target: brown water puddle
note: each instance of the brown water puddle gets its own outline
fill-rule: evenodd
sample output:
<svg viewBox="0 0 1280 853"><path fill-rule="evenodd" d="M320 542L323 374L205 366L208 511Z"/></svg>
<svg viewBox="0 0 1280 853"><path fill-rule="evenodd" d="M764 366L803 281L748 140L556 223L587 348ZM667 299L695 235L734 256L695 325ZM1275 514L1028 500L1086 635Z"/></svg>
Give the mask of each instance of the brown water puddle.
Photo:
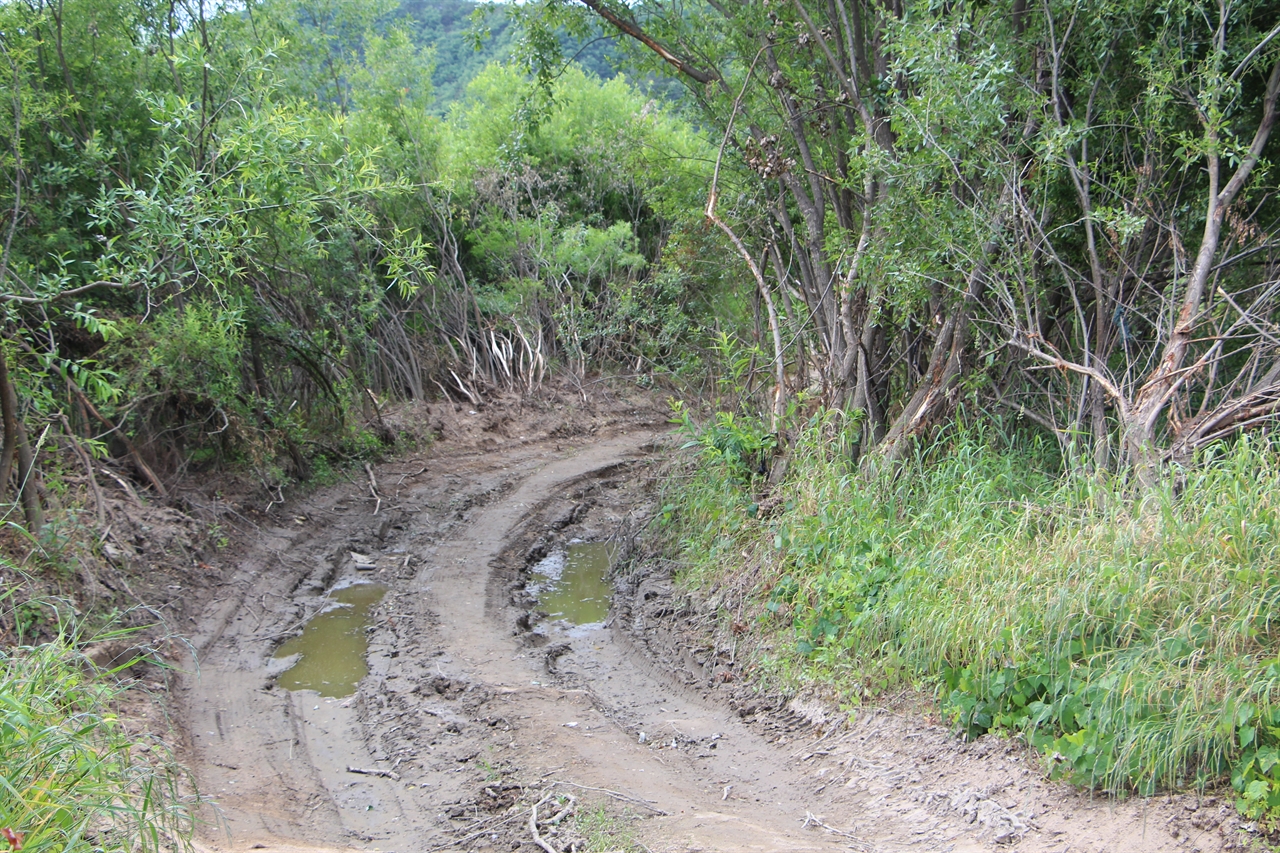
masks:
<svg viewBox="0 0 1280 853"><path fill-rule="evenodd" d="M612 591L608 579L613 553L613 547L608 542L581 542L569 545L567 554L552 554L533 567L535 579L534 593L541 607L553 619L562 619L576 625L599 623L607 619Z"/></svg>
<svg viewBox="0 0 1280 853"><path fill-rule="evenodd" d="M278 684L290 690L313 690L326 697L341 697L353 694L358 683L369 672L366 660L368 615L371 608L381 600L386 591L384 586L377 584L358 584L335 590L330 599L338 605L315 616L305 626L301 635L284 643L273 656L278 659L301 654L299 660L279 677Z"/></svg>

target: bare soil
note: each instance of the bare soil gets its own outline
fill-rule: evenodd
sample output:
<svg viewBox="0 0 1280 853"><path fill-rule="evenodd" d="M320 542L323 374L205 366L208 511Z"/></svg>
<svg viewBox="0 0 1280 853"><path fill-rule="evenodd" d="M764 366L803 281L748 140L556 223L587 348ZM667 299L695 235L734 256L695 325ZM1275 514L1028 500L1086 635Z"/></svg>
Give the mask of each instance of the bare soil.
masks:
<svg viewBox="0 0 1280 853"><path fill-rule="evenodd" d="M1181 796L1119 802L1046 781L1040 761L1012 741L989 737L967 744L920 713L859 708L855 722L822 699L781 696L748 681L735 656L710 630L717 601L681 591L660 563L626 558L654 509L656 460L667 451L664 413L647 398L622 399L598 390L589 402L516 403L476 410L441 405L422 415L440 438L428 451L374 468L378 492L356 477L240 526L232 545L202 564L205 582L184 602L194 655L172 696L188 760L202 792L217 801L199 838L206 851L586 850L585 814L601 808L632 834L637 849L664 851L1222 851L1250 842L1227 798ZM324 604L330 589L356 579L380 581L389 590L371 617L367 676L352 697L333 699L280 687L272 653ZM572 539L616 541L621 553L613 610L605 626L573 627L543 619L526 587L530 565ZM376 569L358 569L351 552L372 556Z"/></svg>

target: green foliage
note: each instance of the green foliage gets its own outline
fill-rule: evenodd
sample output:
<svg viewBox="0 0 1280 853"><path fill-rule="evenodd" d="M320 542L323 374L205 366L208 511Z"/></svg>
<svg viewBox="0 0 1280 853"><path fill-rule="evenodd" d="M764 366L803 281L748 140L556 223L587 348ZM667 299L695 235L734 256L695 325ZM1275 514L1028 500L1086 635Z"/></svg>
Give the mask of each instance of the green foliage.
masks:
<svg viewBox="0 0 1280 853"><path fill-rule="evenodd" d="M193 802L179 787L186 783L164 744L128 731L110 708L120 690L91 674L90 664L70 647L66 635L51 643L0 650L0 826L23 834L23 851L119 851L125 853L188 849L193 825ZM11 591L0 592L0 607L10 603Z"/></svg>
<svg viewBox="0 0 1280 853"><path fill-rule="evenodd" d="M146 328L150 343L144 368L149 374L146 384L162 393L175 393L215 401L231 401L240 390L239 363L243 345L244 323L242 310L226 309L203 302L193 302L180 311L172 310L162 315Z"/></svg>
<svg viewBox="0 0 1280 853"><path fill-rule="evenodd" d="M856 474L834 453L827 419L817 416L801 434L776 515L757 519L741 473L714 456L719 430L705 432L703 459L693 479L669 495L667 517L694 578L718 571L719 561L762 566L763 575L751 602L764 626L795 650L778 661L799 665L808 677L829 680L853 699L904 683L935 685L943 711L970 737L990 731L1021 733L1045 754L1049 770L1076 783L1113 792L1193 787L1229 778L1240 797L1240 810L1253 817L1274 818L1280 797L1280 652L1274 616L1280 581L1275 534L1280 524L1280 449L1266 442L1239 441L1234 447L1218 447L1174 485L1135 495L1120 481L1074 473L1060 474L1057 455L1013 435L1018 444L981 432L950 435L898 472Z"/></svg>
<svg viewBox="0 0 1280 853"><path fill-rule="evenodd" d="M777 446L777 436L767 431L765 425L758 419L736 416L731 412L717 412L711 422L705 426L698 425L687 410L677 404L674 421L690 439L683 445L683 449L698 448L707 464L721 470L733 481L744 483L767 472L772 453Z"/></svg>
<svg viewBox="0 0 1280 853"><path fill-rule="evenodd" d="M193 465L251 464L266 482L309 475L311 457L374 454L390 436L371 438L367 396L422 398L450 374L445 364L475 372L487 361L494 382L513 367L497 341L521 341L538 377L557 356L581 374L594 364L690 361L682 341L698 324L685 312L700 281L663 257L673 232L687 224L705 179L706 143L693 129L619 78L605 82L570 64L543 87L511 68L488 67L442 121L430 81L441 60L414 26L433 15L455 36L472 6L287 0L200 4L188 18L161 15L145 4L70 0L0 6L5 119L0 125L0 209L14 211L0 226L0 323L23 422L64 421L77 436L120 430L162 480ZM694 157L672 169L669 156ZM121 453L124 441L101 446Z"/></svg>
<svg viewBox="0 0 1280 853"><path fill-rule="evenodd" d="M442 179L473 226L461 237L482 305L494 313L497 326L515 322L553 327L557 347L575 371L581 372L588 361L677 360L679 339L697 324L686 311L694 281L664 254L672 231L681 226L697 204L706 173L694 157L706 157L706 142L657 103L646 99L619 77L604 82L570 65L543 91L513 68L491 65L470 84L467 98L452 108L441 146ZM677 168L660 158L672 153L682 157Z"/></svg>
<svg viewBox="0 0 1280 853"><path fill-rule="evenodd" d="M40 3L0 9L9 71L0 87L21 105L4 147L5 182L0 189L6 209L22 208L4 245L3 290L20 298L0 304L0 320L20 348L9 356L23 411L55 420L67 415L84 432L96 431L98 419L85 424L80 390L132 437L163 476L193 459L250 459L267 471L283 456L294 475L305 476L304 441L358 441L346 410L390 386L421 394L423 379L412 354L385 359L374 338L389 334L415 348L439 321L420 309L434 278L428 229L436 224L413 198L433 178L436 122L428 119L430 58L389 21L393 5L321 0L265 0L231 10L205 3L189 27L149 16L144 6L76 0L54 10ZM41 51L66 23L70 35L57 43L66 74L45 74ZM87 92L108 92L112 113L87 100ZM106 48L113 61L89 60Z"/></svg>

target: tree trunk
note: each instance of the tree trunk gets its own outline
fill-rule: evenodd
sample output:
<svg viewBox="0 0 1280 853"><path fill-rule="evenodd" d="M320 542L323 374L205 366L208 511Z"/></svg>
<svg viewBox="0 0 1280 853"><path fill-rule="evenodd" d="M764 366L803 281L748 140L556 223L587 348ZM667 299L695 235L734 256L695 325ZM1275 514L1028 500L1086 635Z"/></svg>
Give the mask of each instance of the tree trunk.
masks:
<svg viewBox="0 0 1280 853"><path fill-rule="evenodd" d="M1209 191L1202 242L1188 278L1180 310L1161 359L1138 391L1124 421L1123 441L1127 459L1144 485L1152 485L1159 477L1160 455L1155 448L1156 428L1161 415L1190 372L1183 369L1187 355L1195 338L1227 211L1251 175L1267 142L1276 117L1277 97L1280 93L1280 61L1276 62L1270 74L1264 100L1263 113L1249 151L1226 184L1220 190L1221 162L1217 153L1208 154ZM1211 142L1217 143L1216 133L1210 131Z"/></svg>
<svg viewBox="0 0 1280 853"><path fill-rule="evenodd" d="M3 445L0 449L0 501L3 501L7 491L17 444L17 411L16 395L9 375L5 347L0 344L0 417L3 421Z"/></svg>
<svg viewBox="0 0 1280 853"><path fill-rule="evenodd" d="M1012 194L1007 187L1002 194L1000 210L993 225L996 233L985 244L976 266L969 274L963 296L939 330L926 371L903 410L895 420L877 450L875 456L893 462L899 461L906 453L912 438L929 430L941 419L951 404L951 392L954 382L962 373L962 356L968 344L972 313L987 290L989 265L999 248L1007 205Z"/></svg>
<svg viewBox="0 0 1280 853"><path fill-rule="evenodd" d="M977 276L983 283L977 288L969 288L964 299L946 320L940 330L932 351L928 369L902 411L889 429L875 456L890 462L901 461L910 446L913 438L930 430L943 416L950 406L950 393L953 383L962 371L961 357L968 340L971 304L979 299L985 287L985 275ZM968 293L974 293L971 300Z"/></svg>
<svg viewBox="0 0 1280 853"><path fill-rule="evenodd" d="M15 422L17 438L18 475L21 499L27 522L27 529L33 535L38 535L44 525L44 516L38 489L38 475L35 468L35 458L23 423L19 419Z"/></svg>

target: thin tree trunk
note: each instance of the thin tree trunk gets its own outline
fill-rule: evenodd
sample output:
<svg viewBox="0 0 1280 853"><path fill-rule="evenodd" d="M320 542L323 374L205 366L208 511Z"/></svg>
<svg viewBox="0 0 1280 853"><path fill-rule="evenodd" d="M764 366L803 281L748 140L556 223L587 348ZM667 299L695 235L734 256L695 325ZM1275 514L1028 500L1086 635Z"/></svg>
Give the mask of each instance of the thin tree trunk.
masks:
<svg viewBox="0 0 1280 853"><path fill-rule="evenodd" d="M44 525L44 515L38 492L37 475L35 468L35 458L30 445L27 433L21 419L15 419L16 430L19 492L27 522L28 531L34 535L38 535Z"/></svg>
<svg viewBox="0 0 1280 853"><path fill-rule="evenodd" d="M1280 93L1280 61L1276 61L1270 74L1264 100L1263 113L1248 153L1220 191L1221 163L1217 153L1208 155L1209 194L1202 242L1188 279L1180 310L1161 359L1135 396L1124 423L1124 443L1126 455L1144 485L1152 485L1158 478L1159 457L1154 448L1157 422L1169 402L1184 382L1187 373L1182 368L1197 332L1202 307L1220 240L1222 227L1228 209L1248 180L1266 145L1276 118L1277 97Z"/></svg>
<svg viewBox="0 0 1280 853"><path fill-rule="evenodd" d="M941 327L932 350L928 368L903 410L895 420L877 450L875 457L892 462L899 461L906 453L914 437L931 429L950 406L953 384L963 371L962 357L969 340L972 311L982 299L987 289L989 264L999 247L999 233L988 240L974 269L970 272L963 297ZM997 232L1003 227L1004 215L1000 213L994 226ZM1001 208L1005 207L1006 199L1002 199Z"/></svg>
<svg viewBox="0 0 1280 853"><path fill-rule="evenodd" d="M3 445L0 451L0 502L4 499L11 476L17 441L17 409L16 394L11 383L4 346L0 344L0 417L3 421Z"/></svg>

